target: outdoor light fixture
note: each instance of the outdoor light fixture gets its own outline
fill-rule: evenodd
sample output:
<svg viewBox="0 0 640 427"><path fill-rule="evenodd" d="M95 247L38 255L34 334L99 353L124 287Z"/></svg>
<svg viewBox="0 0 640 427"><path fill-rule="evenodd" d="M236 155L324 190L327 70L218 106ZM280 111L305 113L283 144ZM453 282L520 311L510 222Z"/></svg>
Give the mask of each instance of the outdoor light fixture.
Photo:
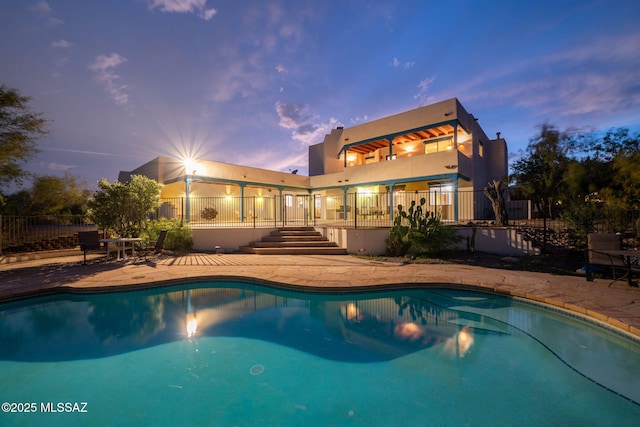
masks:
<svg viewBox="0 0 640 427"><path fill-rule="evenodd" d="M190 158L187 158L183 160L183 164L185 169L185 174L188 175L190 171L192 175L196 175L198 166L195 160Z"/></svg>

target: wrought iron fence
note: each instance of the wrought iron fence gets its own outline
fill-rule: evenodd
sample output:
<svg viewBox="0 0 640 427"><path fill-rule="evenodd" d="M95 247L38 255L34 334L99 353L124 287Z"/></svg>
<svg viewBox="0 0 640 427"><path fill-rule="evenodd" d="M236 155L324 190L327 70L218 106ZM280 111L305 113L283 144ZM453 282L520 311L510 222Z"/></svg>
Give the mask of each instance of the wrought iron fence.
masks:
<svg viewBox="0 0 640 427"><path fill-rule="evenodd" d="M364 192L329 195L285 194L268 197L200 197L164 199L156 217L179 218L193 227L241 227L330 226L352 228L383 228L392 226L400 204L406 210L413 203L420 205L424 200L423 211L438 216L447 224L493 226L494 215L490 202L481 192L459 191L455 194L450 191L418 191L416 192L378 193ZM552 219L543 217L529 200L510 200L505 192L506 205L508 213L508 226L516 227L531 240L538 241L541 247L581 247L586 241L586 233L620 233L629 238L632 246L636 247L640 230L640 210L598 208L587 214L558 211L560 216Z"/></svg>
<svg viewBox="0 0 640 427"><path fill-rule="evenodd" d="M330 226L350 228L380 228L391 227L401 205L406 209L413 202L419 204L424 199L424 211L438 215L448 224L492 226L493 212L487 198L480 194L464 191L457 191L455 199L453 192L439 191L379 193L362 192L327 195L287 194L265 197L215 197L165 198L151 218L178 218L193 228L232 227L273 228L288 226ZM621 233L629 243L628 247L637 247L640 234L640 210L600 209L583 218L579 215L561 215L558 219L541 218L529 201L511 200L506 199L510 226L516 227L531 240L539 241L541 246L568 247L579 247L584 243L587 232L608 233ZM1 221L0 250L1 254L68 248L77 246L77 232L81 230L96 230L96 226L90 223L82 216L0 216Z"/></svg>
<svg viewBox="0 0 640 427"><path fill-rule="evenodd" d="M75 248L78 244L77 236L78 231L95 230L96 226L88 222L84 216L67 216L59 215L37 216L0 216L0 253L3 254Z"/></svg>

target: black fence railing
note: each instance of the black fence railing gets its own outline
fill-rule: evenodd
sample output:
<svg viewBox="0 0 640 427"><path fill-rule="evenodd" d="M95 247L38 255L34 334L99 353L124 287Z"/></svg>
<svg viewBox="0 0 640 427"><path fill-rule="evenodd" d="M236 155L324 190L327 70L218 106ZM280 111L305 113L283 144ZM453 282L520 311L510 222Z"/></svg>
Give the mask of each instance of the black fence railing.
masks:
<svg viewBox="0 0 640 427"><path fill-rule="evenodd" d="M195 227L274 227L294 225L333 225L354 228L390 227L398 213L399 204L406 211L413 201L417 205L424 199L424 212L437 215L448 224L465 224L474 223L493 226L494 215L490 202L481 192L458 191L455 198L453 192L420 192L378 193L351 193L325 196L302 194L286 194L267 197L194 197L162 198L161 205L153 217L178 218ZM528 200L507 200L508 226L562 229L592 227L592 232L607 233L634 233L640 225L640 210L613 209L605 208L593 211L588 217L573 215L574 221L569 220L560 209L556 218L545 218ZM590 225L580 223L588 220Z"/></svg>
<svg viewBox="0 0 640 427"><path fill-rule="evenodd" d="M0 254L66 249L75 248L78 244L77 236L79 231L96 230L96 226L88 222L84 216L66 216L62 215L34 216L0 216Z"/></svg>
<svg viewBox="0 0 640 427"><path fill-rule="evenodd" d="M351 228L389 228L398 214L398 204L406 210L414 201L417 205L424 198L424 211L439 215L446 224L459 225L493 226L493 212L487 198L477 193L461 191L456 193L441 191L421 192L376 193L364 192L330 195L286 194L264 197L217 197L163 198L159 208L150 218L178 218L193 228L237 227L264 228L275 228L289 226L329 226ZM517 228L521 234L543 248L579 248L584 246L587 233L621 233L628 248L638 248L640 239L640 210L610 209L603 208L589 213L566 215L561 212L557 218L542 218L529 201L507 201L508 225ZM0 216L0 254L72 248L77 247L77 231L98 229L83 216Z"/></svg>

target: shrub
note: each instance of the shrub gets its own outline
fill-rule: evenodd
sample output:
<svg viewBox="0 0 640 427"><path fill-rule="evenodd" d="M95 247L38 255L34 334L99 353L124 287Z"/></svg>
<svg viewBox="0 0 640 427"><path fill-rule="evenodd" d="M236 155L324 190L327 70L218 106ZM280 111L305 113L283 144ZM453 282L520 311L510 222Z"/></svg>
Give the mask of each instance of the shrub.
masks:
<svg viewBox="0 0 640 427"><path fill-rule="evenodd" d="M157 239L161 230L168 230L164 245L165 249L177 251L189 251L193 246L192 230L177 218L171 219L162 218L160 219L149 222L143 237L153 241Z"/></svg>

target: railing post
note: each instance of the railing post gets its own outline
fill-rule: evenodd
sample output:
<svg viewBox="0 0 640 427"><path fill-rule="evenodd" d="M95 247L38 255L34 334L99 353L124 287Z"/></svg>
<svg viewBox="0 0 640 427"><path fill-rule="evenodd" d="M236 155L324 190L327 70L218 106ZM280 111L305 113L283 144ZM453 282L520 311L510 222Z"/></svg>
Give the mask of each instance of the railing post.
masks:
<svg viewBox="0 0 640 427"><path fill-rule="evenodd" d="M277 197L274 193L273 200L273 212L274 224L274 228L277 228L277 206L277 202L276 204L277 199L275 198Z"/></svg>
<svg viewBox="0 0 640 427"><path fill-rule="evenodd" d="M354 196L354 228L358 229L357 228L357 224L358 210L358 198L357 194L359 193L355 192L353 198Z"/></svg>
<svg viewBox="0 0 640 427"><path fill-rule="evenodd" d="M312 221L313 226L315 227L316 225L316 216L315 212L316 200L317 195L315 194L314 193L313 197L311 209Z"/></svg>

